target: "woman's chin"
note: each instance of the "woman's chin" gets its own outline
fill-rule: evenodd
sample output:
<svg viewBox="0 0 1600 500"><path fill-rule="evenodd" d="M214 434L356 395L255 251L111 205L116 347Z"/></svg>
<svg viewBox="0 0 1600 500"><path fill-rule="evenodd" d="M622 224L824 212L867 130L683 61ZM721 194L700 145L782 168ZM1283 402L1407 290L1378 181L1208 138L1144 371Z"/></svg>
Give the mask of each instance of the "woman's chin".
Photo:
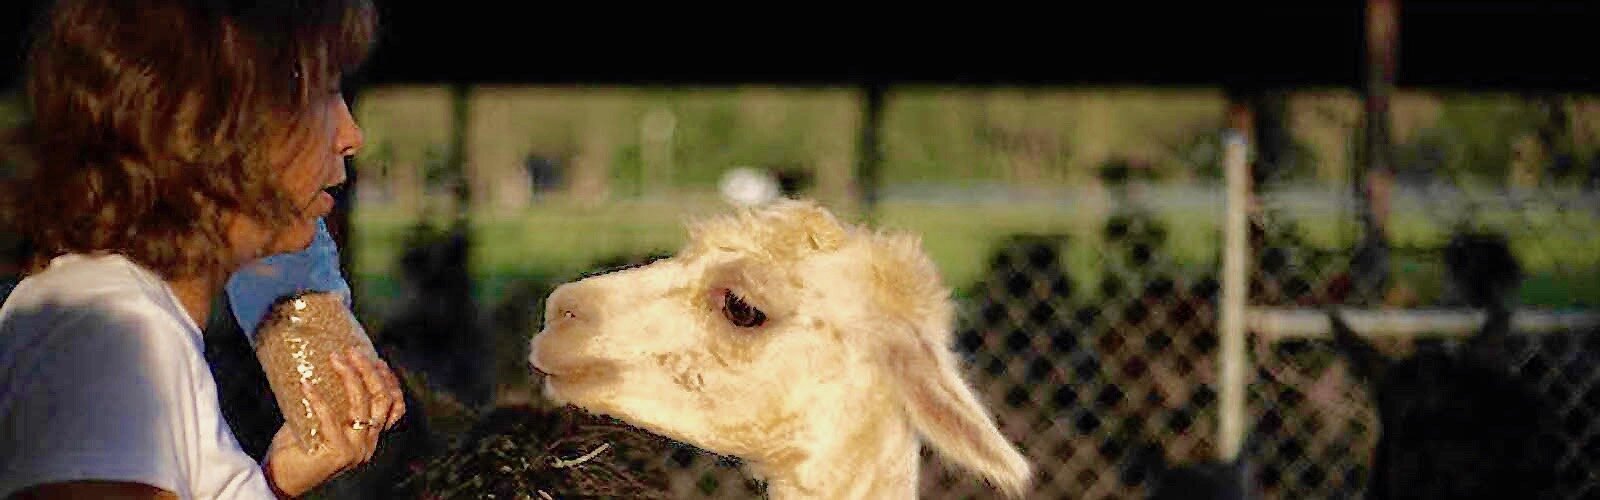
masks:
<svg viewBox="0 0 1600 500"><path fill-rule="evenodd" d="M267 254L271 255L300 252L310 248L315 238L316 231L314 223L303 223L291 228L274 240L273 244L268 247Z"/></svg>

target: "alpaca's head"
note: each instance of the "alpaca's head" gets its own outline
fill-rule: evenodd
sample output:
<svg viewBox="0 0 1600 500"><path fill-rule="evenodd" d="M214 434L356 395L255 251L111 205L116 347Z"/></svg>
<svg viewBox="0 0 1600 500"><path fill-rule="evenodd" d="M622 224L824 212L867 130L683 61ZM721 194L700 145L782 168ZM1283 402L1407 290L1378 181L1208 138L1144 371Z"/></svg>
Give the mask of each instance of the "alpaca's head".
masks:
<svg viewBox="0 0 1600 500"><path fill-rule="evenodd" d="M782 201L769 207L693 223L688 244L675 257L562 285L547 299L544 330L534 338L530 360L546 377L545 390L551 397L620 419L707 450L777 467L806 460L818 433L815 421L844 416L909 427L951 461L981 474L1002 489L1018 491L1029 481L1030 466L1001 434L960 375L949 345L954 319L949 294L914 237L840 225L827 211L810 202Z"/></svg>

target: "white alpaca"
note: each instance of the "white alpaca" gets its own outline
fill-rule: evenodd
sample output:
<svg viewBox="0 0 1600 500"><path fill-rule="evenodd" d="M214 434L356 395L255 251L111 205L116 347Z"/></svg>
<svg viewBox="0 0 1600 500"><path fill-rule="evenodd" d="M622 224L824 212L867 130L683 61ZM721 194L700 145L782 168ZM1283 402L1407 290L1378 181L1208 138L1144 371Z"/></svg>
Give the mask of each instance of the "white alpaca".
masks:
<svg viewBox="0 0 1600 500"><path fill-rule="evenodd" d="M592 277L558 287L547 299L544 329L532 340L530 362L544 375L547 396L719 454L740 457L751 475L763 479L772 498L914 498L917 492L920 446L924 441L946 459L981 476L1008 495L1021 496L1031 483L1031 466L1000 431L962 377L950 349L954 317L949 294L916 237L843 226L814 202L782 200L771 206L691 224L689 242L676 256L644 266Z"/></svg>

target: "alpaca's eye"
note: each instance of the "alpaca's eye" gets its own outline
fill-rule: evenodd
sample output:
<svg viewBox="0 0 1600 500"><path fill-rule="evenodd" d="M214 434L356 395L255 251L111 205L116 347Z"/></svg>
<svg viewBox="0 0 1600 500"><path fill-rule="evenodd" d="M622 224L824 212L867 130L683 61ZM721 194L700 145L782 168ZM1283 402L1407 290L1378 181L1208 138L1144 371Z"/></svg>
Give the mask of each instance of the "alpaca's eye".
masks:
<svg viewBox="0 0 1600 500"><path fill-rule="evenodd" d="M747 328L759 326L767 320L763 312L745 302L731 291L726 291L724 294L723 315L736 326Z"/></svg>

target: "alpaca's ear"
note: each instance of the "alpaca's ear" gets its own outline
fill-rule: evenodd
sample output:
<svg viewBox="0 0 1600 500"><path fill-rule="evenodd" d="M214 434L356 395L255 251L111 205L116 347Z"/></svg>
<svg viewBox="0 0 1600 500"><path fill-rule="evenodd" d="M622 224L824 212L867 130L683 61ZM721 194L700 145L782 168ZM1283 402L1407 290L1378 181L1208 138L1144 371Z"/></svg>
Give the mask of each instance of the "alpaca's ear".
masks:
<svg viewBox="0 0 1600 500"><path fill-rule="evenodd" d="M911 423L928 443L947 460L983 476L998 488L1014 496L1020 497L1031 481L1031 466L1006 437L1000 433L993 419L960 374L955 358L947 349L932 344L923 335L907 332L885 350L887 372L894 381Z"/></svg>
<svg viewBox="0 0 1600 500"><path fill-rule="evenodd" d="M1357 334L1353 330L1343 318L1339 310L1333 307L1325 307L1324 311L1329 317L1334 340L1334 346L1346 359L1353 374L1369 381L1381 378L1388 364L1387 360L1382 353Z"/></svg>

